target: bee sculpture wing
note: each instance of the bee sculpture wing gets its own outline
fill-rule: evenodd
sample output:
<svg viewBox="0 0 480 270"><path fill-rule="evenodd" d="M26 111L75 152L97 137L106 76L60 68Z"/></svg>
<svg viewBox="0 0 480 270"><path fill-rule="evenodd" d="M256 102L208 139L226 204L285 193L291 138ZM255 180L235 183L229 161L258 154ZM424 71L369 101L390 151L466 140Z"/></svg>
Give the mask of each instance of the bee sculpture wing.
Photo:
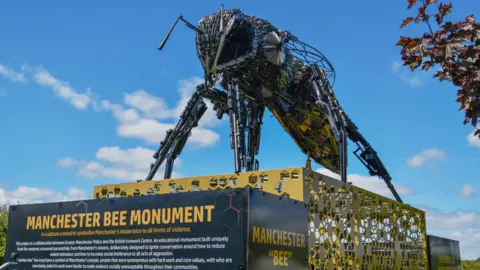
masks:
<svg viewBox="0 0 480 270"><path fill-rule="evenodd" d="M339 141L341 139L338 133L340 124L332 115L333 103L338 103L330 87L335 78L335 72L333 67L325 56L318 50L300 40L288 32L278 30L265 36L263 44L265 55L272 64L280 65L280 71L286 75L281 78L288 78L286 82L280 83L280 87L276 93L277 97L267 103L269 109L285 130L293 139L302 151L309 156L316 162L336 173L340 173L341 162L340 157L342 151ZM321 74L318 74L317 70L321 70Z"/></svg>
<svg viewBox="0 0 480 270"><path fill-rule="evenodd" d="M295 36L290 33L284 35L288 42L283 43L284 52L295 57L296 61L300 61L306 66L316 65L322 70L323 70L331 85L333 87L335 80L336 75L333 66L327 58L317 49L302 41Z"/></svg>
<svg viewBox="0 0 480 270"><path fill-rule="evenodd" d="M346 144L342 144L342 133L358 146L354 154L368 170L370 175L382 178L398 202L403 202L391 182L391 177L377 153L361 133L339 104L332 87L335 80L335 70L326 57L318 50L288 33L282 35L283 41L283 53L294 57L292 64L301 68L294 67L294 70L300 70L300 78L304 74L308 74L306 80L311 87L306 87L312 90L309 94L317 96L316 106L306 106L301 114L294 116L285 116L280 120L303 151L310 153L323 153L313 159L327 168L335 172L341 172L342 162L341 156L347 156ZM304 95L302 102L308 103L308 99ZM312 128L315 126L322 126L322 128ZM315 66L319 69L311 68ZM308 70L313 71L304 73Z"/></svg>

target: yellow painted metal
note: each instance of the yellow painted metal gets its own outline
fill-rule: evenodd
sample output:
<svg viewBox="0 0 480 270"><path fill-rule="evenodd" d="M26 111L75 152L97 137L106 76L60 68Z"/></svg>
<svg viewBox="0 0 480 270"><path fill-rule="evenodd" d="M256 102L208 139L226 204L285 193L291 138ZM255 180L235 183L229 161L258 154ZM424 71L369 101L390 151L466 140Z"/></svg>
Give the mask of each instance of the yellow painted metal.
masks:
<svg viewBox="0 0 480 270"><path fill-rule="evenodd" d="M177 192L202 191L218 189L235 188L250 186L272 194L289 197L293 199L303 201L303 193L302 168L294 168L290 169L270 170L251 172L244 172L236 174L226 174L210 176L203 176L163 180L157 180L106 185L102 185L94 187L94 198L99 199L113 197L120 197L153 194L167 194Z"/></svg>
<svg viewBox="0 0 480 270"><path fill-rule="evenodd" d="M422 269L428 269L425 215L423 211L349 184L345 183L310 170L304 169L305 198L309 206L309 242L310 252L309 261L312 269L407 269L411 270Z"/></svg>
<svg viewBox="0 0 480 270"><path fill-rule="evenodd" d="M148 181L96 186L94 192L94 199L124 196L137 196L151 194L165 194L177 192L188 192L215 189L236 188L250 186L274 194L302 201L308 204L309 212L309 261L312 269L428 269L425 218L425 213L420 210L360 188L326 176L306 168L290 168L284 169L209 176L204 176L165 180Z"/></svg>

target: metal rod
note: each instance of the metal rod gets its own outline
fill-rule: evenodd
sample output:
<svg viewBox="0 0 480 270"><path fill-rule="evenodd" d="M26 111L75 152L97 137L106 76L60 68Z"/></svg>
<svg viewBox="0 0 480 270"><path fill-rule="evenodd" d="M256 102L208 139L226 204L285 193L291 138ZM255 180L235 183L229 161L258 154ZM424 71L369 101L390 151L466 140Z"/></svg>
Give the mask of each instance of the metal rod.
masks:
<svg viewBox="0 0 480 270"><path fill-rule="evenodd" d="M223 33L224 29L223 23L224 25L223 18L223 12L224 8L222 3L220 13L220 33Z"/></svg>
<svg viewBox="0 0 480 270"><path fill-rule="evenodd" d="M4 263L4 264L0 266L0 270L7 269L8 267L9 266L13 264L12 262L8 262Z"/></svg>
<svg viewBox="0 0 480 270"><path fill-rule="evenodd" d="M165 37L160 44L157 49L161 51L169 38L172 32L180 19L181 20L186 24L187 28L188 27L199 33L203 34L203 32L192 24L184 19L182 15L180 15L175 21L171 28Z"/></svg>
<svg viewBox="0 0 480 270"><path fill-rule="evenodd" d="M178 22L178 20L182 18L182 16L179 16L175 21L171 28L158 47L158 50L162 50L165 44L169 38L173 30Z"/></svg>
<svg viewBox="0 0 480 270"><path fill-rule="evenodd" d="M203 32L198 28L189 22L182 18L184 17L180 16L179 18L184 22L185 22L186 26L192 29L192 30L196 30L195 31L200 33L203 34Z"/></svg>
<svg viewBox="0 0 480 270"><path fill-rule="evenodd" d="M341 165L340 163L341 177L341 181L346 182L347 182L347 159L348 155L347 148L347 140L346 131L343 129L341 133L342 139L341 137L341 141L340 150L341 150L340 155Z"/></svg>
<svg viewBox="0 0 480 270"><path fill-rule="evenodd" d="M241 168L238 148L239 144L237 135L239 131L238 130L238 125L237 112L238 110L236 100L235 86L231 85L230 84L228 91L229 98L228 99L229 107L229 111L231 127L231 137L232 147L234 151L235 172L237 172L241 171Z"/></svg>
<svg viewBox="0 0 480 270"><path fill-rule="evenodd" d="M168 130L166 135L159 148L153 156L156 160L152 165L149 173L145 180L146 181L151 181L163 162L167 159L167 166L165 169L165 176L169 179L175 158L180 154L193 128L195 128L205 112L207 107L197 90L192 96L180 117L174 129Z"/></svg>

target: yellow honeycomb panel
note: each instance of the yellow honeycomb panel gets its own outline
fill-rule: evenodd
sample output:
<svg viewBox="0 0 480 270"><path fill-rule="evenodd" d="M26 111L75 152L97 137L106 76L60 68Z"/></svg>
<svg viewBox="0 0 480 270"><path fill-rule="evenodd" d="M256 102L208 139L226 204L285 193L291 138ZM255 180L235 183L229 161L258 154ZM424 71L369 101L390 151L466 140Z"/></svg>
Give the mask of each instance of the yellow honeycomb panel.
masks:
<svg viewBox="0 0 480 270"><path fill-rule="evenodd" d="M309 207L309 261L312 269L407 269L411 270L422 269L428 269L425 215L423 211L357 187L320 174L316 172L304 169L305 197Z"/></svg>
<svg viewBox="0 0 480 270"><path fill-rule="evenodd" d="M95 186L94 191L94 199L102 199L122 196L136 196L152 194L163 194L217 189L238 188L249 186L274 194L302 201L308 204L309 214L309 255L310 269L412 269L428 269L425 216L423 211L321 174L305 168L287 168L289 169L269 170L243 173L136 182Z"/></svg>
<svg viewBox="0 0 480 270"><path fill-rule="evenodd" d="M248 186L270 193L277 195L285 196L300 201L304 201L303 194L302 168L290 168L292 169L269 170L250 172L244 172L236 174L228 174L182 178L165 180L156 180L106 185L102 185L94 187L94 199L103 199L113 197L136 196L140 195L157 194L166 194L178 192L183 192L200 191L231 188L242 188Z"/></svg>

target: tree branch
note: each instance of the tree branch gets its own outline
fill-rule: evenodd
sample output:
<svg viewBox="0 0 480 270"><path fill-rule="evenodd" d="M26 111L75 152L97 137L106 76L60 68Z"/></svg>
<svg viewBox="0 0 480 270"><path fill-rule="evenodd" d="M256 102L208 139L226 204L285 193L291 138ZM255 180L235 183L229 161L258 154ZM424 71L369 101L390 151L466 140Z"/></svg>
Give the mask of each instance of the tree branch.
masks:
<svg viewBox="0 0 480 270"><path fill-rule="evenodd" d="M430 31L430 35L431 33L433 36L433 31L431 25L429 21L430 17L427 15L428 16L426 20L425 21ZM425 13L428 5L428 3L427 5L426 0L422 0L423 4L425 8Z"/></svg>

